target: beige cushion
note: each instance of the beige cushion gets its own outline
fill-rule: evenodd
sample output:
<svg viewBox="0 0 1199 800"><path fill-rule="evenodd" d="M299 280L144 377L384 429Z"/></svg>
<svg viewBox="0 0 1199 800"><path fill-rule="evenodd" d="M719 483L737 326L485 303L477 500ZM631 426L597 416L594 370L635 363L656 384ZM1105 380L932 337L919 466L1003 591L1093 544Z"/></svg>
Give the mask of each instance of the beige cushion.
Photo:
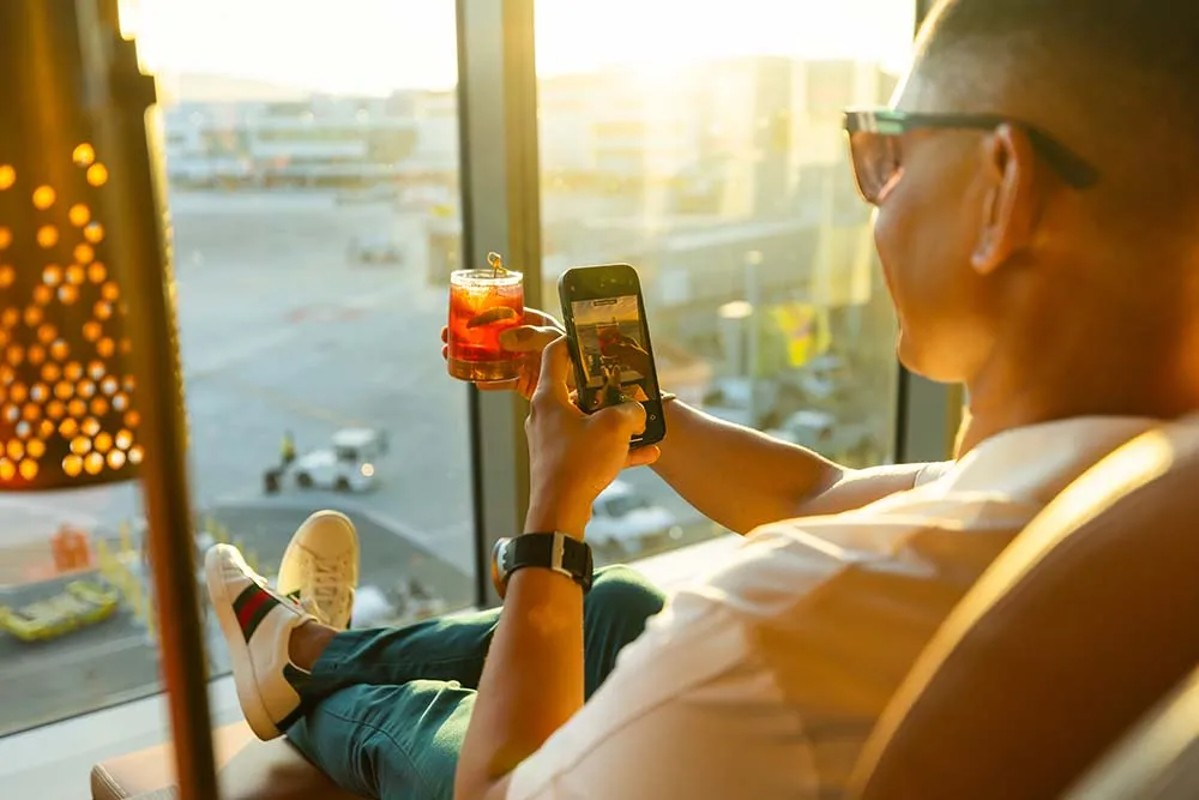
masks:
<svg viewBox="0 0 1199 800"><path fill-rule="evenodd" d="M283 738L268 742L258 741L243 721L214 730L214 745L223 800L354 800L360 796L339 789ZM93 800L123 800L136 797L145 800L174 797L174 748L168 743L127 755L96 765L90 774Z"/></svg>
<svg viewBox="0 0 1199 800"><path fill-rule="evenodd" d="M857 785L863 800L997 800L1056 797L1199 662L1196 616L1199 598L1199 414L1135 439L1083 475L1030 524L970 591L922 655L873 732L858 768Z"/></svg>

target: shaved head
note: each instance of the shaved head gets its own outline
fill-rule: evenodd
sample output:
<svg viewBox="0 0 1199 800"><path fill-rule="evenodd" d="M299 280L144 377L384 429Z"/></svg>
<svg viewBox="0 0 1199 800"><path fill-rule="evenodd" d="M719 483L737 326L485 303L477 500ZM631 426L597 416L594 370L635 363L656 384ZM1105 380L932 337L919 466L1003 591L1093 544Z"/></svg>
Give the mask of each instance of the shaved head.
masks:
<svg viewBox="0 0 1199 800"><path fill-rule="evenodd" d="M950 98L961 110L996 111L1044 129L1095 167L1100 176L1093 197L1095 211L1117 224L1150 225L1157 231L1184 223L1193 231L1199 206L1199 2L1173 0L947 0L936 7L922 31L918 45L916 79L935 81L940 99Z"/></svg>

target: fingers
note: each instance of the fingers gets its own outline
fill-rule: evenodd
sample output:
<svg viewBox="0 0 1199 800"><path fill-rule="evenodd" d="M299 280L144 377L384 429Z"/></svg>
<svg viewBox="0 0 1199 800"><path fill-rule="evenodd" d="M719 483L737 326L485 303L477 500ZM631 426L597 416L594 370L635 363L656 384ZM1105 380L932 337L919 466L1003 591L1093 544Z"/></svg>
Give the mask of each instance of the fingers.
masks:
<svg viewBox="0 0 1199 800"><path fill-rule="evenodd" d="M524 311L524 325L538 326L555 328L561 332L565 331L563 324L553 316L539 310L526 307Z"/></svg>
<svg viewBox="0 0 1199 800"><path fill-rule="evenodd" d="M500 346L511 352L533 352L540 351L560 336L562 332L558 329L550 326L535 326L525 325L503 331L499 338Z"/></svg>
<svg viewBox="0 0 1199 800"><path fill-rule="evenodd" d="M443 359L448 359L448 345L443 345L441 349L441 354Z"/></svg>
<svg viewBox="0 0 1199 800"><path fill-rule="evenodd" d="M564 405L570 405L570 394L567 382L571 369L571 364L567 339L560 336L548 345L542 353L541 368L536 395L548 394L556 401Z"/></svg>
<svg viewBox="0 0 1199 800"><path fill-rule="evenodd" d="M656 462L661 454L660 448L656 445L651 445L630 450L626 462L626 467L629 468L643 466L648 466Z"/></svg>
<svg viewBox="0 0 1199 800"><path fill-rule="evenodd" d="M442 343L444 344L448 344L448 326L442 326L440 334Z"/></svg>
<svg viewBox="0 0 1199 800"><path fill-rule="evenodd" d="M593 423L612 427L614 432L627 438L644 432L646 423L646 411L640 403L634 402L625 402L601 410L592 415Z"/></svg>

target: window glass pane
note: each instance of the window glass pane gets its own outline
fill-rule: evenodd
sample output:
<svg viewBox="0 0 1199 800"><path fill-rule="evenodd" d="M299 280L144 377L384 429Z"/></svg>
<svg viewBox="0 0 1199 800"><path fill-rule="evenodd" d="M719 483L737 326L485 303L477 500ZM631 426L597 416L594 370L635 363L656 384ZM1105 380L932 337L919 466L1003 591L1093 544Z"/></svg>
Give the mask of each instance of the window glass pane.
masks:
<svg viewBox="0 0 1199 800"><path fill-rule="evenodd" d="M882 0L842 0L838 2L747 0L731 5L617 0L599 5L547 0L536 7L545 304L557 311L557 277L569 266L619 262L634 265L640 273L661 386L719 417L771 432L852 466L878 463L891 458L895 409L894 319L872 244L868 208L856 197L841 126L841 111L848 105L886 104L909 57L915 4ZM588 534L607 560L642 554L711 535L714 528L649 470L628 471L608 492L623 499L603 505Z"/></svg>
<svg viewBox="0 0 1199 800"><path fill-rule="evenodd" d="M436 335L447 314L447 285L429 277L430 228L458 214L455 10L452 0L399 3L390 0L141 0L135 22L144 61L159 73L191 450L198 555L216 540L236 542L266 576L274 574L292 530L313 510L344 510L357 525L363 556L355 624L389 624L460 607L473 601L471 505L465 385L447 376ZM0 735L158 689L157 640L148 619L149 585L142 550L144 524L135 488L129 486L50 495L0 497L0 603L33 617L33 642L14 636L15 624L0 625ZM111 609L77 609L67 583L80 577L117 592ZM55 559L54 535L68 525L89 540L85 560ZM217 674L228 667L214 615L210 615L210 651ZM283 464L287 440L294 445L295 459Z"/></svg>

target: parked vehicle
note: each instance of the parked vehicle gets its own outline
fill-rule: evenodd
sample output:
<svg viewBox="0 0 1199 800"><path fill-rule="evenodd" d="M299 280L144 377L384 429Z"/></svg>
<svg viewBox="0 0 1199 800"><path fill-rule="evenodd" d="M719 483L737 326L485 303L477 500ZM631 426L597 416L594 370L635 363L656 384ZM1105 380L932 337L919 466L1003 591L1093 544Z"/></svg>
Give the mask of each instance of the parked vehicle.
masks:
<svg viewBox="0 0 1199 800"><path fill-rule="evenodd" d="M651 540L669 532L677 523L675 516L668 510L652 502L639 493L628 483L616 480L603 490L593 504L591 520L586 531L587 541L600 550L620 555L638 552Z"/></svg>

